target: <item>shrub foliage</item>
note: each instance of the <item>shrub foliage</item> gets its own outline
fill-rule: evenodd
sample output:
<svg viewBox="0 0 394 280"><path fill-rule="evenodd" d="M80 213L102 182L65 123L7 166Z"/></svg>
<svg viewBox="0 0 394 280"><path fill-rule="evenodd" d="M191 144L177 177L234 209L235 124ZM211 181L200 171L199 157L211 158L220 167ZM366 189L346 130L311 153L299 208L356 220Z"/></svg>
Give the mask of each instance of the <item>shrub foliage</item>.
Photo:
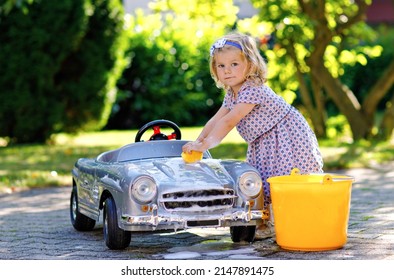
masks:
<svg viewBox="0 0 394 280"><path fill-rule="evenodd" d="M1 97L0 108L0 137L8 137L12 143L44 142L54 133L59 131L74 132L81 129L97 129L105 125L115 98L115 84L125 64L123 53L126 46L123 29L123 8L120 0L66 0L60 1L43 0L34 2L25 9L13 8L7 13L0 13L0 93Z"/></svg>

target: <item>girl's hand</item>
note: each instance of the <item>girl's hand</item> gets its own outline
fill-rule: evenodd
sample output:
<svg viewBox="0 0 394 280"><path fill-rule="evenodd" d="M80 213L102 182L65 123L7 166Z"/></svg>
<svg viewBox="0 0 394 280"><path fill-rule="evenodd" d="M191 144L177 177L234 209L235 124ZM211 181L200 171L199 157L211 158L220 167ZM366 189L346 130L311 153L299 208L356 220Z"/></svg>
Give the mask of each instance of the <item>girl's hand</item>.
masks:
<svg viewBox="0 0 394 280"><path fill-rule="evenodd" d="M182 148L182 151L185 153L191 153L191 151L195 151L204 152L204 149L202 147L202 142L196 141L192 141L194 142L189 142L185 144Z"/></svg>

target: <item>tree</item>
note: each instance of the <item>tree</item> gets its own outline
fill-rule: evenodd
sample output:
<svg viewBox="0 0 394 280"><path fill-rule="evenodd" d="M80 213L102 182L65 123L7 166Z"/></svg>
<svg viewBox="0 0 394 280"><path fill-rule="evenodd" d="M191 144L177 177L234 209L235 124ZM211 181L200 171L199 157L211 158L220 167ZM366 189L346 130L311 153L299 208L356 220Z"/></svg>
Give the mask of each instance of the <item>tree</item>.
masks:
<svg viewBox="0 0 394 280"><path fill-rule="evenodd" d="M115 83L126 63L124 56L127 41L123 40L123 8L120 1L116 0L105 1L75 0L58 1L40 0L31 0L17 1L18 5L12 6L11 0L0 2L0 60L1 64L0 73L1 102L0 107L0 136L7 137L14 143L45 142L53 133L61 131L74 132L81 129L98 129L105 125L115 98Z"/></svg>
<svg viewBox="0 0 394 280"><path fill-rule="evenodd" d="M253 1L256 7L260 9L259 15L261 20L270 22L275 40L275 47L273 51L267 51L269 59L287 61L286 65L292 65L290 82L296 76L302 101L310 116L315 130L319 136L324 136L326 116L325 107L327 100L331 100L346 118L351 128L354 140L371 138L376 136L374 128L378 104L382 101L394 83L394 56L383 75L376 82L363 100L341 81L345 64L366 63L367 59L379 56L382 51L380 46L369 47L361 42L372 41L375 33L364 22L366 10L371 1L367 0L352 1L348 0L319 0L315 1L297 0L282 1L278 0ZM390 117L386 117L382 124L387 131L385 135L390 135L394 128ZM393 116L392 109L388 100L385 116Z"/></svg>
<svg viewBox="0 0 394 280"><path fill-rule="evenodd" d="M0 3L0 14L6 15L9 14L12 9L16 8L20 9L25 13L27 13L30 5L36 2L41 1L39 0L2 0Z"/></svg>
<svg viewBox="0 0 394 280"><path fill-rule="evenodd" d="M139 127L144 123L153 119L168 118L180 125L187 125L192 126L204 124L211 115L220 107L222 100L222 92L216 88L209 72L209 48L215 39L222 35L232 28L236 20L237 7L233 6L232 0L218 0L214 1L206 0L187 1L179 0L162 0L149 3L153 14L145 15L141 10L130 16L128 24L129 28L130 47L126 54L132 59L130 65L124 72L118 83L119 95L107 128L112 129L127 129Z"/></svg>

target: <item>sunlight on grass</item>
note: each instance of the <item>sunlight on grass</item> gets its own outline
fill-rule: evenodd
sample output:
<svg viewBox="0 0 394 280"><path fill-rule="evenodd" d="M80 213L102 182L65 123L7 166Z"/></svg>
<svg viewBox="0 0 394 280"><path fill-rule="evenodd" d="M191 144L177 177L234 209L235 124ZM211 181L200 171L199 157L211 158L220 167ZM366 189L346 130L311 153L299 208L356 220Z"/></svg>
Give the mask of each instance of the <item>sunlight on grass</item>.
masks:
<svg viewBox="0 0 394 280"><path fill-rule="evenodd" d="M111 131L82 133L78 135L59 134L52 137L51 144L43 145L32 145L0 146L0 192L11 192L17 189L23 189L28 187L71 186L71 171L77 159L85 157L93 158L103 152L120 147L129 143L133 143L138 130L128 131ZM320 141L320 147L325 163L325 171L348 168L369 166L394 160L394 142L374 143L363 141L351 144L333 140ZM213 158L245 160L247 145L235 129L223 140L220 145L210 150ZM182 139L195 140L201 131L202 127L181 128L182 134ZM147 130L147 139L153 133ZM171 132L163 129L163 133L167 134Z"/></svg>
<svg viewBox="0 0 394 280"><path fill-rule="evenodd" d="M0 193L28 187L62 186L71 185L71 171L76 161L80 158L93 158L105 151L117 148L130 143L134 143L137 130L131 130L129 131L118 131L88 132L75 135L63 134L58 134L52 137L51 144L45 145L36 145L0 146L0 154L1 158L0 167ZM216 157L225 158L236 158L241 159L245 157L246 149L246 145L243 147L238 144L244 141L234 129L223 141L223 147L212 150L212 154ZM182 129L182 139L193 140L197 138L202 128L200 127L192 127ZM160 131L168 136L172 131L165 128ZM148 130L145 134L149 138L152 133Z"/></svg>
<svg viewBox="0 0 394 280"><path fill-rule="evenodd" d="M114 131L94 132L90 132L82 133L78 135L60 134L54 136L52 140L55 144L65 146L104 146L119 147L125 145L129 143L134 143L137 132L137 130L132 130L128 131ZM182 139L187 140L193 141L197 138L201 131L202 127L190 127L186 128L181 128ZM222 143L239 143L244 142L242 138L234 128L225 138ZM167 135L171 133L173 130L165 129L161 129L161 132ZM147 138L151 137L152 132L149 131L145 132ZM147 139L143 139L146 141Z"/></svg>

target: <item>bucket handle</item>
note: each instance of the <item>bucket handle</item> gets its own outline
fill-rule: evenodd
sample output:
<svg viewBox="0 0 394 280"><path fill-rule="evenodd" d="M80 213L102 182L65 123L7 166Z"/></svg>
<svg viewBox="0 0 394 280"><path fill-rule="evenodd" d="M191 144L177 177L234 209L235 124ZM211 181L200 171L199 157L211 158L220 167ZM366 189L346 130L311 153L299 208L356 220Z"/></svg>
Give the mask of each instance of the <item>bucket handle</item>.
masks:
<svg viewBox="0 0 394 280"><path fill-rule="evenodd" d="M354 177L350 176L348 176L345 178L336 178L334 179L331 174L325 174L323 177L323 184L330 184L334 182L335 181L347 181L349 180L354 181ZM290 175L292 176L296 176L301 175L300 170L297 168L293 168Z"/></svg>
<svg viewBox="0 0 394 280"><path fill-rule="evenodd" d="M325 176L324 174L323 180L323 184L331 184L333 181L333 179L331 175L327 174Z"/></svg>
<svg viewBox="0 0 394 280"><path fill-rule="evenodd" d="M298 168L294 168L291 170L291 174L289 175L300 175L300 170Z"/></svg>
<svg viewBox="0 0 394 280"><path fill-rule="evenodd" d="M321 183L326 184L331 184L333 181L333 179L331 175L329 174L325 174L323 177L323 182ZM300 175L300 170L297 168L293 168L291 171L291 176L296 176Z"/></svg>

